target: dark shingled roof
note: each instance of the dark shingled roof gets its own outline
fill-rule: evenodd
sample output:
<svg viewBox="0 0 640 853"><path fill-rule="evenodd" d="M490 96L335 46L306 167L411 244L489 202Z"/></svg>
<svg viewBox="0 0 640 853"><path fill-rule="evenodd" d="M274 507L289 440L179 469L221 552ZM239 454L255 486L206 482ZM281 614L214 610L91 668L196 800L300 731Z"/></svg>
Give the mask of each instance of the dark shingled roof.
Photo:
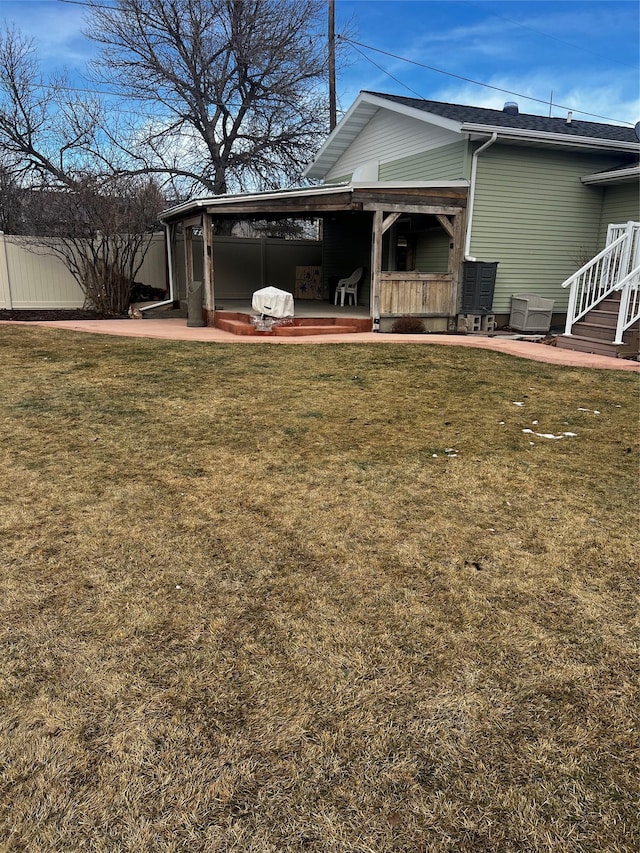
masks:
<svg viewBox="0 0 640 853"><path fill-rule="evenodd" d="M454 104L423 99L413 98L375 92L366 92L380 98L458 122L557 134L566 136L598 139L632 143L638 140L632 127L585 121L573 119L568 125L565 118L548 118L543 116L523 113L512 115L500 110Z"/></svg>

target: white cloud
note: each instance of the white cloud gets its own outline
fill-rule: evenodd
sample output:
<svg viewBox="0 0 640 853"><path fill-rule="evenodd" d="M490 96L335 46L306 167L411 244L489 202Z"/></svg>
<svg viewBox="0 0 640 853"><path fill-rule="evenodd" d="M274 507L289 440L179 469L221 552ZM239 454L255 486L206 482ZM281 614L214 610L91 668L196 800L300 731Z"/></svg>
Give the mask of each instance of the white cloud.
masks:
<svg viewBox="0 0 640 853"><path fill-rule="evenodd" d="M558 80L557 76L539 72L525 78L517 76L492 77L487 82L503 91L497 91L461 82L452 81L443 86L434 88L430 97L436 100L500 109L508 99L519 102L520 111L541 115L548 115L548 102L542 103L521 97L526 96L544 101L545 95L550 98L553 91L552 117L566 115L567 108L573 110L576 117L586 120L634 124L640 117L640 99L624 96L620 87L610 80L602 80L600 75L582 76L580 83Z"/></svg>
<svg viewBox="0 0 640 853"><path fill-rule="evenodd" d="M37 54L45 69L59 68L64 65L78 67L84 65L95 53L95 46L84 37L82 31L85 21L85 9L81 6L52 2L26 2L0 3L0 16L7 24L15 26L24 35L34 40Z"/></svg>

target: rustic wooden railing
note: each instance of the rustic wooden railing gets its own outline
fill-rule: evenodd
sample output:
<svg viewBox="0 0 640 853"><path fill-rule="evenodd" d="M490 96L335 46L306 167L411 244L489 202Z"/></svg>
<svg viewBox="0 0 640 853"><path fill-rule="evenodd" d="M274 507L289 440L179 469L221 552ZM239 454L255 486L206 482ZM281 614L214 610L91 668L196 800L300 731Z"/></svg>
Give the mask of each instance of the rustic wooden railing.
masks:
<svg viewBox="0 0 640 853"><path fill-rule="evenodd" d="M456 298L451 274L408 272L380 272L380 315L388 315L421 314L451 316L457 314Z"/></svg>

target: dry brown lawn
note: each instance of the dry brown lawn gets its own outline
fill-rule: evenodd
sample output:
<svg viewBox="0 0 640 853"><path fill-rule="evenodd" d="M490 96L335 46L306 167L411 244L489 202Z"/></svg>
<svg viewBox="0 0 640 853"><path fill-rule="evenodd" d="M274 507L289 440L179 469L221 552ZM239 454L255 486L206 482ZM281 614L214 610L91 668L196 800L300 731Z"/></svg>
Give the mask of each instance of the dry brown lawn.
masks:
<svg viewBox="0 0 640 853"><path fill-rule="evenodd" d="M0 851L188 852L193 853L417 853L421 851L636 851L640 848L638 714L638 380L633 374L555 367L481 351L407 345L235 346L119 339L20 326L0 330L0 586ZM554 441L522 430L551 434L576 433Z"/></svg>

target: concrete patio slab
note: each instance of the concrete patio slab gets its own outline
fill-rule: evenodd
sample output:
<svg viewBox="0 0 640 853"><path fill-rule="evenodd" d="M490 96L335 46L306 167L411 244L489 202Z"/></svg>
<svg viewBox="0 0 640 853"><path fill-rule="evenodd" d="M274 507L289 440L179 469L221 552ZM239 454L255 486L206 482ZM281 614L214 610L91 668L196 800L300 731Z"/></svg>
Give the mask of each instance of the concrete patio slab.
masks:
<svg viewBox="0 0 640 853"><path fill-rule="evenodd" d="M225 344L259 345L342 344L366 343L385 344L389 343L470 347L500 352L517 357L548 363L568 366L640 372L640 362L566 350L530 341L515 340L511 337L468 335L429 334L411 335L368 332L348 334L328 334L320 336L272 337L239 336L214 327L188 328L184 319L156 319L146 318L141 320L125 319L121 320L41 321L30 323L22 321L0 321L0 325L33 325L70 331L121 336Z"/></svg>

